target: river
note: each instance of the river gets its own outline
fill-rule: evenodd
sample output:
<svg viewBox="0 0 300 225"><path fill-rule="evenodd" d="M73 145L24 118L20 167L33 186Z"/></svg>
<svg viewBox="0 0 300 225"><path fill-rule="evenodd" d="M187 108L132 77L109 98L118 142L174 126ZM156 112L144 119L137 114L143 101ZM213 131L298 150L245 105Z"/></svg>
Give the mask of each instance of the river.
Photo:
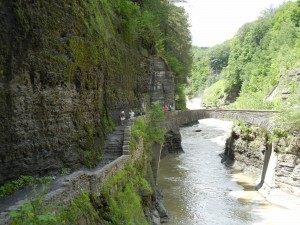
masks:
<svg viewBox="0 0 300 225"><path fill-rule="evenodd" d="M293 220L294 213L278 205L273 204L265 200L255 189L255 181L223 165L219 154L223 152L226 138L230 134L231 122L212 119L206 119L200 120L199 124L188 127L181 128L180 131L182 138L182 146L185 153L177 155L169 155L161 160L160 165L158 179L158 184L164 194L164 204L169 212L171 218L167 225L230 225L265 224L284 225L299 224L299 219L298 221Z"/></svg>

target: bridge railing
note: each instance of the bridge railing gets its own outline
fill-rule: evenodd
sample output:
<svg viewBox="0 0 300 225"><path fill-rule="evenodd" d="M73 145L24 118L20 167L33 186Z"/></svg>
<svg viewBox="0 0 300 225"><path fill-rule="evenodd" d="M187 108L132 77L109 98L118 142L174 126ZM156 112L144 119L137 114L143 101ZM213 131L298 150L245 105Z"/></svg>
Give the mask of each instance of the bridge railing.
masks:
<svg viewBox="0 0 300 225"><path fill-rule="evenodd" d="M197 110L180 110L167 112L166 115L167 116L166 120L161 123L161 126L168 130L177 129L181 126L195 121L207 118L212 118L230 120L241 120L252 124L260 127L270 132L275 126L274 122L274 118L278 115L278 111L262 110L239 110L217 109L199 109Z"/></svg>

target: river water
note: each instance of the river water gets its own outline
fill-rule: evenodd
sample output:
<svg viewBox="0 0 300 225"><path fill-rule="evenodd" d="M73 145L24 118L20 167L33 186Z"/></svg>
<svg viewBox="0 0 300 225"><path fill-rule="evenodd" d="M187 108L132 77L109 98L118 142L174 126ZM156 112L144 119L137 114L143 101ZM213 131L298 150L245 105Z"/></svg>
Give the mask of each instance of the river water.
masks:
<svg viewBox="0 0 300 225"><path fill-rule="evenodd" d="M164 194L164 204L169 212L171 218L167 225L231 225L264 224L284 225L289 224L299 224L299 221L292 220L293 214L285 208L270 203L263 198L255 189L255 182L249 178L228 168L222 164L219 154L223 152L226 138L229 134L232 122L211 119L200 120L199 124L188 127L181 128L182 144L185 153L177 155L169 155L162 159L160 165L158 179L158 184Z"/></svg>

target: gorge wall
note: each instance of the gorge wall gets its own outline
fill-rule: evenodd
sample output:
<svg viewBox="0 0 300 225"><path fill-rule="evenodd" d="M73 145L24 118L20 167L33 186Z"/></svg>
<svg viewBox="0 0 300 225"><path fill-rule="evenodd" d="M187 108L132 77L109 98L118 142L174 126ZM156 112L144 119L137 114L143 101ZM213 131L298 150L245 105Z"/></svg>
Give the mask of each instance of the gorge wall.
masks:
<svg viewBox="0 0 300 225"><path fill-rule="evenodd" d="M121 35L116 32L121 23L117 19L111 20L106 15L101 19L109 25L104 27L94 18L88 14L107 15L106 7L95 7L90 3L81 3L74 1L65 1L61 5L51 1L47 2L43 1L26 2L20 1L2 1L0 9L1 20L0 29L1 54L0 59L0 107L0 144L1 171L0 184L21 174L32 175L50 174L64 167L76 168L83 164L89 166L96 164L95 159L101 159L101 143L104 139L104 135L110 128L109 111L127 104L132 104L138 100L134 94L137 89L136 83L137 71L141 70L140 66L141 58L137 48L128 48ZM122 60L128 61L125 64L118 62ZM108 35L117 33L112 38Z"/></svg>
<svg viewBox="0 0 300 225"><path fill-rule="evenodd" d="M68 210L68 215L63 222L69 224L79 223L83 225L96 224L104 224L104 220L112 220L107 215L107 211L109 211L111 206L107 206L111 201L110 197L117 196L127 188L136 189L132 185L135 179L140 179L138 186L138 190L134 190L140 195L135 197L140 199L139 205L135 205L134 212L137 218L144 216L151 225L159 225L163 222L167 222L169 218L168 213L163 204L163 195L156 185L150 165L149 160L149 155L145 149L143 139L140 137L135 146L130 153L121 156L115 160L104 166L99 166L93 169L88 169L84 168L77 170L71 174L58 177L48 186L44 184L44 188L46 192L42 195L42 203L38 208L48 211L54 209L58 225L62 222L61 219L62 214ZM33 197L28 191L25 197L20 199L21 193L16 194L20 196L11 199L19 201L10 201L4 198L0 199L0 224L13 224L17 223L10 214L13 211L21 211L22 206ZM83 196L87 197L85 202L81 202L78 208L74 208L74 204ZM142 180L141 174L147 173L146 176L150 186L145 185ZM26 211L26 215L21 222L29 222ZM129 125L127 135L130 139L131 133ZM74 218L77 218L72 223L72 213L75 213ZM129 147L124 140L123 147ZM132 198L131 205L136 204ZM34 213L42 213L38 209ZM91 216L94 213L99 216ZM121 209L127 213L131 212ZM87 207L90 203L92 207ZM115 217L117 213L113 212ZM83 207L87 202L88 204ZM118 201L124 201L124 199Z"/></svg>
<svg viewBox="0 0 300 225"><path fill-rule="evenodd" d="M255 179L260 182L264 165L264 159L266 156L267 148L275 152L272 152L276 164L274 169L271 186L272 190L278 188L286 193L294 195L298 197L300 196L300 146L297 145L298 139L297 135L288 139L282 138L272 143L268 140L268 136L258 128L251 128L247 131L239 127L235 127L232 132L232 135L227 139L224 153L222 161L223 162L239 170L241 170Z"/></svg>
<svg viewBox="0 0 300 225"><path fill-rule="evenodd" d="M101 160L103 143L106 134L112 131L114 124L118 123L119 112L131 108L140 108L148 103L149 90L159 90L161 95L154 95L162 101L161 97L173 97L174 80L173 76L164 60L156 56L151 55L152 46L143 46L142 41L129 37L121 13L114 1L79 1L69 0L58 3L54 1L15 1L5 0L0 3L0 135L0 184L13 179L21 175L51 175L65 168L75 169L83 165L93 167ZM164 82L156 81L153 75L164 73L168 76ZM154 61L160 67L159 72L152 71L156 68ZM172 84L160 90L162 83ZM154 89L153 84L157 84Z"/></svg>

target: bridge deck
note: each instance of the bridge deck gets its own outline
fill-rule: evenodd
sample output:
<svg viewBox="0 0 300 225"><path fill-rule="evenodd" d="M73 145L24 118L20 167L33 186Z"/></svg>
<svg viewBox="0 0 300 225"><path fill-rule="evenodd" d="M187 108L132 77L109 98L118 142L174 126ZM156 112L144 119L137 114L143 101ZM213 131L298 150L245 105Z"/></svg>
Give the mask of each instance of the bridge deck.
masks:
<svg viewBox="0 0 300 225"><path fill-rule="evenodd" d="M278 111L258 110L239 110L217 109L199 109L197 110L184 110L168 112L166 114L167 118L161 125L168 130L178 129L180 126L199 120L207 118L212 118L230 120L241 120L252 124L260 127L270 132L275 126L273 122L277 114L278 116Z"/></svg>

